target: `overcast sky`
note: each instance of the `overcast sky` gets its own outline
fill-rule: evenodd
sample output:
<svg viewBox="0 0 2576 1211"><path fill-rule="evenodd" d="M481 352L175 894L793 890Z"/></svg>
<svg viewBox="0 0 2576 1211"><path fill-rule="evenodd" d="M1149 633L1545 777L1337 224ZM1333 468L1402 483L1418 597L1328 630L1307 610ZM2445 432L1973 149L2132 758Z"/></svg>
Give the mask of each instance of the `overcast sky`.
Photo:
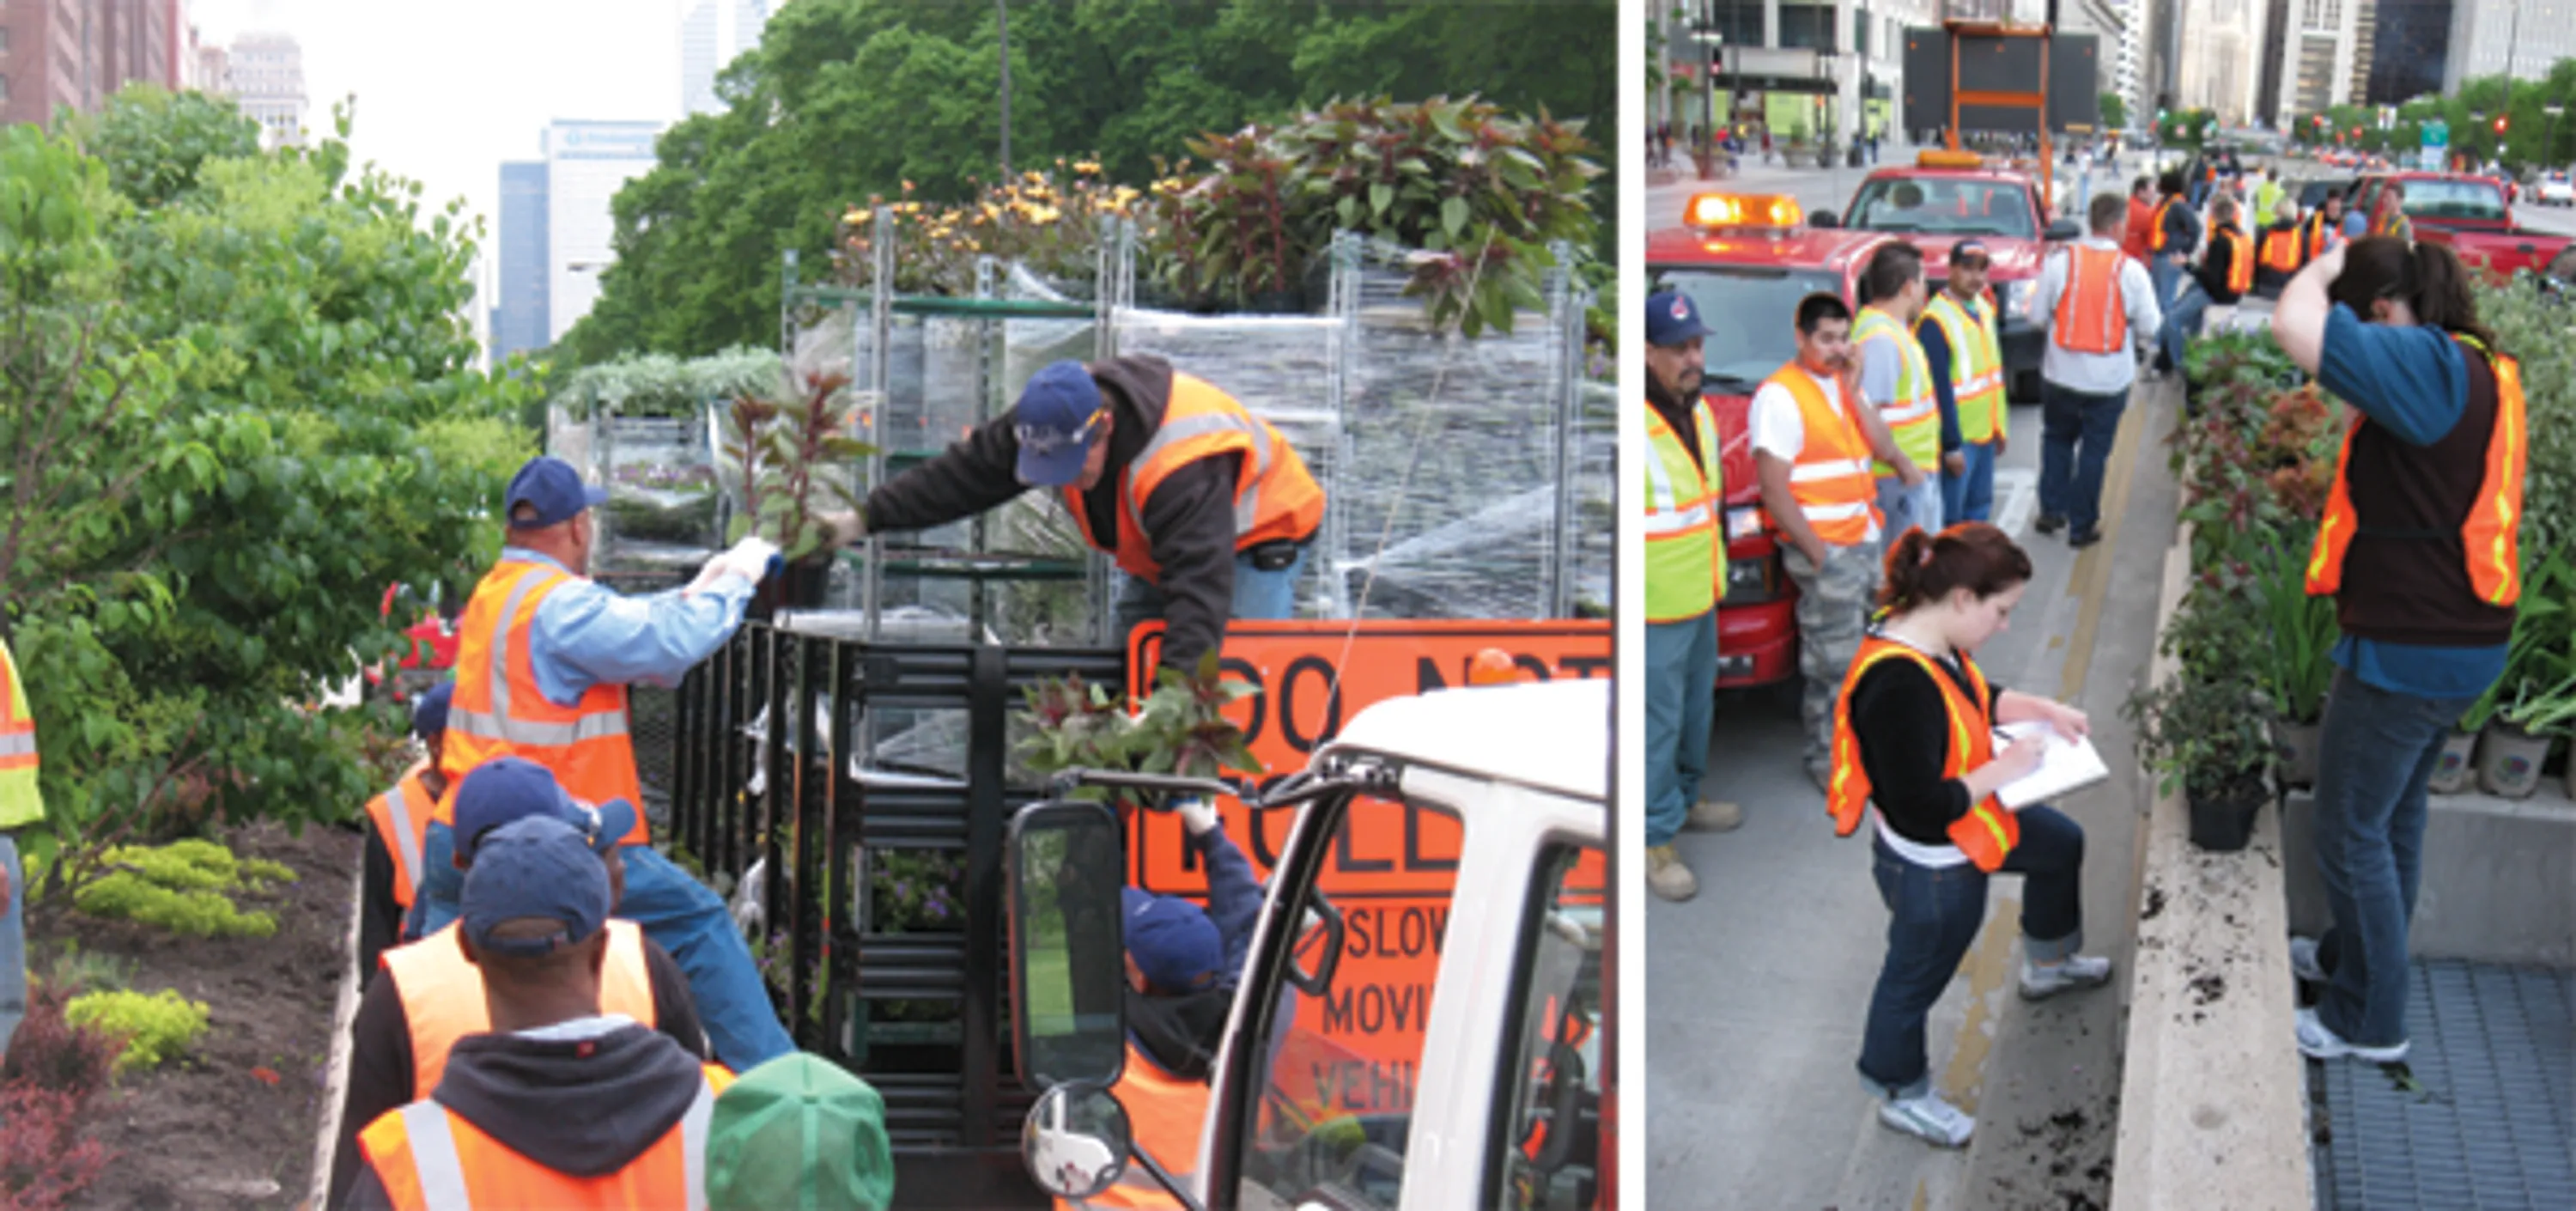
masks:
<svg viewBox="0 0 2576 1211"><path fill-rule="evenodd" d="M538 156L542 129L552 118L675 121L680 112L677 0L187 0L185 11L204 43L227 44L244 32L280 32L294 37L301 46L312 131L328 134L334 101L354 93L356 98L353 155L424 183L424 202L465 197L471 212L494 219L501 162Z"/></svg>

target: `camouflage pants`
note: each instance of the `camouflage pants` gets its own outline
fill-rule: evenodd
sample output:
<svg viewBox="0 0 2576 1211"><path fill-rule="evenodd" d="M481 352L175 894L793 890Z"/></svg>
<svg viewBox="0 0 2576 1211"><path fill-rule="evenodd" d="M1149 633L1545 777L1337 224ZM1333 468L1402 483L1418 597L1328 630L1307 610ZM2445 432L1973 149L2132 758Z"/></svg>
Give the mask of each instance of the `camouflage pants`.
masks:
<svg viewBox="0 0 2576 1211"><path fill-rule="evenodd" d="M1800 668L1805 680L1801 709L1806 737L1805 762L1811 774L1819 774L1829 767L1835 702L1847 670L1857 654L1882 576L1882 542L1873 541L1849 546L1828 545L1825 565L1817 569L1794 545L1783 552L1783 564L1801 592L1796 611L1800 640Z"/></svg>

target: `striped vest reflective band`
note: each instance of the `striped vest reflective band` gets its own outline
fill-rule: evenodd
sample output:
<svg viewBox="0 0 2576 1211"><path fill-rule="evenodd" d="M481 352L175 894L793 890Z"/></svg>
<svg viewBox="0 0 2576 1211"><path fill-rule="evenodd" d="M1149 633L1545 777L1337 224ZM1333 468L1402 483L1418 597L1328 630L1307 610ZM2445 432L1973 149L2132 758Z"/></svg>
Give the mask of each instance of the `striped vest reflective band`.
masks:
<svg viewBox="0 0 2576 1211"><path fill-rule="evenodd" d="M441 769L448 781L435 818L452 823L454 795L465 774L484 762L513 754L549 768L570 797L595 804L622 797L638 808L635 827L621 843L642 845L649 841L638 774L628 732L626 686L595 683L573 707L561 707L545 699L533 670L531 647L538 609L547 595L578 578L546 563L504 560L481 580L462 615L449 723L442 746Z"/></svg>
<svg viewBox="0 0 2576 1211"><path fill-rule="evenodd" d="M39 785L40 759L30 701L6 643L0 641L0 829L14 828L35 822L44 815Z"/></svg>
<svg viewBox="0 0 2576 1211"><path fill-rule="evenodd" d="M1911 659L1941 688L1947 710L1950 736L1944 759L1943 779L1959 778L1993 760L1993 733L1987 707L1992 691L1972 659L1961 653L1960 663L1968 683L1964 688L1933 658L1905 644L1873 636L1866 638L1846 675L1835 708L1828 805L1838 835L1849 836L1857 827L1872 789L1849 718L1850 696L1864 674L1884 659ZM1948 836L1979 870L1989 873L1999 870L2007 854L2019 841L2018 817L1991 795L1948 826Z"/></svg>
<svg viewBox="0 0 2576 1211"><path fill-rule="evenodd" d="M2166 218L2171 209L2182 201L2179 196L2169 196L2155 206L2150 219L2149 238L2149 248L2151 252L2161 253L2167 250L2169 239L2166 227Z"/></svg>
<svg viewBox="0 0 2576 1211"><path fill-rule="evenodd" d="M1988 443L2008 428L2008 399L1994 316L1990 304L1981 296L1964 307L1945 290L1927 306L1927 316L1937 323L1951 351L1950 367L1962 440L1969 443Z"/></svg>
<svg viewBox="0 0 2576 1211"><path fill-rule="evenodd" d="M2495 419L2486 445L2482 479L2460 525L2471 589L2479 601L2493 607L2513 607L2520 595L2518 536L2524 493L2528 442L2525 395L2516 358L2490 351L2472 337L2453 333L2465 356L2483 356L2492 370L2496 394ZM2356 412L2339 454L2338 465L2307 570L2306 589L2311 596L2334 595L2341 589L2344 565L2362 525L2351 496L2348 474L2355 446L2369 421Z"/></svg>
<svg viewBox="0 0 2576 1211"><path fill-rule="evenodd" d="M574 1177L537 1164L434 1101L422 1099L380 1116L359 1135L361 1150L397 1211L468 1211L505 1208L588 1209L686 1209L701 1211L708 1205L704 1184L706 1145L714 1101L734 1080L721 1066L704 1065L705 1084L675 1126L621 1170L595 1177Z"/></svg>
<svg viewBox="0 0 2576 1211"><path fill-rule="evenodd" d="M1875 340L1893 341L1899 353L1901 368L1893 399L1882 403L1875 401L1900 450L1920 468L1929 471L1938 466L1940 455L1940 428L1937 397L1922 348L1909 329L1886 312L1874 306L1862 309L1852 331L1853 344L1860 348ZM1884 463L1873 463L1874 475L1895 476L1895 469Z"/></svg>
<svg viewBox="0 0 2576 1211"><path fill-rule="evenodd" d="M480 969L468 962L458 941L458 926L453 923L416 942L385 951L381 960L404 1008L414 1063L414 1096L425 1097L435 1088L455 1043L467 1035L490 1032L491 1027ZM601 1013L622 1014L649 1028L658 1025L642 928L631 922L613 917L608 921L609 945L601 977Z"/></svg>
<svg viewBox="0 0 2576 1211"><path fill-rule="evenodd" d="M1708 402L1696 399L1691 408L1699 458L1695 461L1682 440L1652 403L1645 406L1649 453L1645 461L1646 618L1650 622L1671 622L1697 618L1715 607L1726 570L1722 517L1722 478L1718 432Z"/></svg>
<svg viewBox="0 0 2576 1211"><path fill-rule="evenodd" d="M2285 274L2295 273L2303 264L2300 235L2296 224L2273 225L2264 234L2257 259L2261 267Z"/></svg>
<svg viewBox="0 0 2576 1211"><path fill-rule="evenodd" d="M2059 347L2072 352L2099 355L2126 352L2130 337L2120 273L2124 256L2116 250L2077 245L2069 247L2065 283L2052 318L2051 338Z"/></svg>
<svg viewBox="0 0 2576 1211"><path fill-rule="evenodd" d="M1876 487L1869 465L1869 450L1856 421L1826 398L1824 387L1803 367L1792 361L1765 381L1787 390L1799 406L1804 434L1803 444L1791 472L1791 491L1818 537L1829 544L1847 546L1863 542L1881 521L1875 504Z"/></svg>
<svg viewBox="0 0 2576 1211"><path fill-rule="evenodd" d="M394 860L394 900L407 911L412 905L422 880L421 859L427 830L437 802L421 781L429 766L425 760L408 769L395 786L366 804L367 815L380 841Z"/></svg>
<svg viewBox="0 0 2576 1211"><path fill-rule="evenodd" d="M2247 235L2233 228L2223 226L2213 229L2212 244L2223 244L2228 248L2229 267L2226 285L2231 292L2240 295L2251 289L2254 273L2253 243Z"/></svg>
<svg viewBox="0 0 2576 1211"><path fill-rule="evenodd" d="M1196 1171L1210 1093L1209 1084L1168 1076L1130 1042L1123 1074L1111 1091L1129 1112L1132 1139L1180 1182ZM1121 1178L1106 1191L1084 1200L1058 1200L1057 1207L1074 1209L1117 1208L1144 1211L1178 1211L1180 1205L1142 1165L1131 1163Z"/></svg>
<svg viewBox="0 0 2576 1211"><path fill-rule="evenodd" d="M1313 534L1322 519L1325 495L1292 445L1265 421L1255 417L1225 392L1196 377L1175 371L1163 421L1154 436L1130 463L1122 478L1114 542L1092 531L1092 520L1077 487L1064 488L1065 503L1091 545L1112 554L1120 568L1159 586L1160 567L1151 556L1151 537L1143 530L1143 507L1166 477L1194 461L1229 453L1241 456L1234 507L1237 551L1280 539L1304 540Z"/></svg>

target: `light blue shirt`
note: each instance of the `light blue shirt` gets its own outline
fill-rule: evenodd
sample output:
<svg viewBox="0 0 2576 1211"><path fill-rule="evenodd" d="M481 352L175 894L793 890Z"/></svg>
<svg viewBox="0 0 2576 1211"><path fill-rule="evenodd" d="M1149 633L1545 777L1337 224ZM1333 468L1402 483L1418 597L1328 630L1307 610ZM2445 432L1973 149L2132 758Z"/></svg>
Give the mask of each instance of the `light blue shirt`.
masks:
<svg viewBox="0 0 2576 1211"><path fill-rule="evenodd" d="M726 575L692 595L677 589L642 597L629 598L585 578L566 583L546 596L539 605L530 635L531 664L541 692L557 706L572 707L594 684L642 684L674 688L685 673L723 644L739 626L755 586L740 575ZM570 572L554 559L523 548L504 547L501 560L538 563Z"/></svg>

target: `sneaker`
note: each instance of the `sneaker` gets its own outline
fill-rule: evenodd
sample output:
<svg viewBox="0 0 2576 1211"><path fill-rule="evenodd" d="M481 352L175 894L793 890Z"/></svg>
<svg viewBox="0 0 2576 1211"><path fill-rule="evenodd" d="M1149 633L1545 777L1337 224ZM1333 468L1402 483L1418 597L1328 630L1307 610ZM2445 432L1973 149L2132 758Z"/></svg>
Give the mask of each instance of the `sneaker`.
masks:
<svg viewBox="0 0 2576 1211"><path fill-rule="evenodd" d="M1967 1144L1975 1128L1974 1118L1941 1098L1937 1090L1928 1090L1914 1097L1888 1100L1879 1107L1878 1118L1886 1126L1944 1148L1961 1148Z"/></svg>
<svg viewBox="0 0 2576 1211"><path fill-rule="evenodd" d="M1674 845L1649 847L1646 881L1651 892L1663 899L1675 902L1687 901L1695 896L1697 889L1696 877L1679 857Z"/></svg>
<svg viewBox="0 0 2576 1211"><path fill-rule="evenodd" d="M2404 1059L2409 1049L2409 1043L2401 1042L2391 1046L2371 1047L2348 1043L2323 1024L2317 1011L2311 1007L2296 1010L2296 1036L2298 1048L2303 1055L2320 1061L2349 1057L2377 1063L2394 1063Z"/></svg>
<svg viewBox="0 0 2576 1211"><path fill-rule="evenodd" d="M2330 980L2319 959L2319 939L2293 936L2289 943L2290 964L2294 975L2300 982L2314 984L2326 983Z"/></svg>
<svg viewBox="0 0 2576 1211"><path fill-rule="evenodd" d="M2113 971L2110 959L2097 956L2074 955L2054 964L2038 964L2025 959L2019 977L2019 991L2022 999L2034 1001L2045 999L2063 991L2098 987L2108 982Z"/></svg>
<svg viewBox="0 0 2576 1211"><path fill-rule="evenodd" d="M2081 549L2094 545L2100 541L2102 536L2098 526L2088 526L2069 533L2068 542L2071 548Z"/></svg>
<svg viewBox="0 0 2576 1211"><path fill-rule="evenodd" d="M2068 520L2067 516L2043 513L2039 515L2034 524L2035 531L2042 535L2053 535L2066 527Z"/></svg>
<svg viewBox="0 0 2576 1211"><path fill-rule="evenodd" d="M1690 808L1685 827L1692 831L1715 832L1728 832L1740 827L1744 820L1743 810L1737 803L1713 800L1701 800Z"/></svg>

